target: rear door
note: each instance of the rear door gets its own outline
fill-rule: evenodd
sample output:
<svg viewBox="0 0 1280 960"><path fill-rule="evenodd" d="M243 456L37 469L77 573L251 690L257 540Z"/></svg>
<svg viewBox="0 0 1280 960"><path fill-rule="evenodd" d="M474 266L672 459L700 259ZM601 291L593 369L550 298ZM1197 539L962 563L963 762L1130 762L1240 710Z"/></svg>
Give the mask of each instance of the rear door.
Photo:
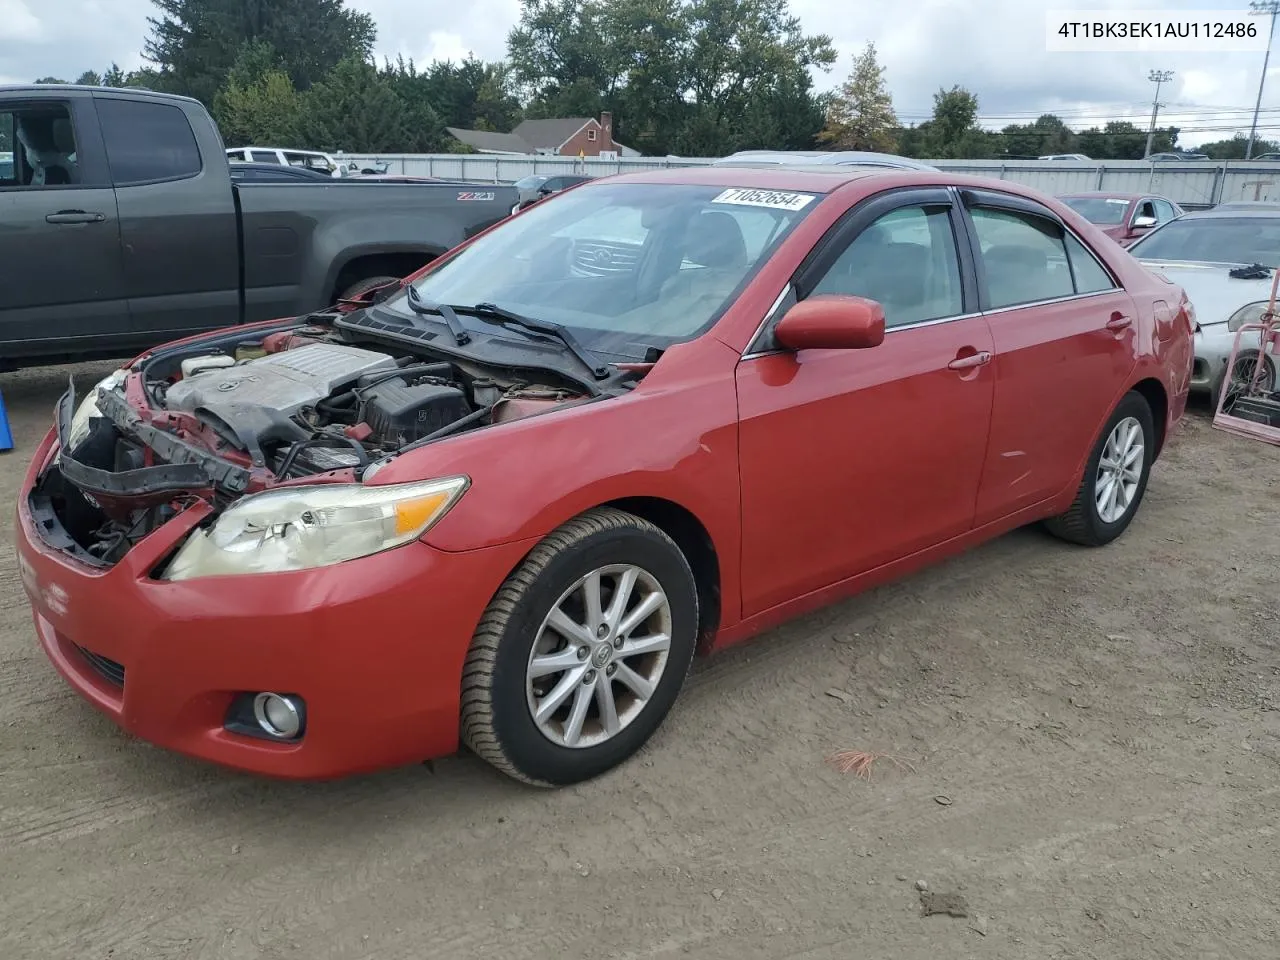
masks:
<svg viewBox="0 0 1280 960"><path fill-rule="evenodd" d="M210 126L203 132L208 139L203 155L185 110L175 102L97 94L95 102L118 204L123 248L123 275L135 331L144 341L157 342L194 331L234 325L240 317L240 260L237 219L226 157Z"/></svg>
<svg viewBox="0 0 1280 960"><path fill-rule="evenodd" d="M967 252L957 244L958 213L951 190L933 188L895 191L860 203L819 245L770 320L774 323L795 300L815 295L859 295L877 300L885 309L887 332L882 345L864 350L780 350L773 344L769 324L737 367L743 531L742 580L745 617L966 533L973 525L975 502L984 463L993 393L990 332L979 312Z"/></svg>
<svg viewBox="0 0 1280 960"><path fill-rule="evenodd" d="M1135 304L1095 254L1046 207L1027 199L991 191L962 191L978 272L980 296L994 342L995 393L989 445L976 512L978 525L1001 518L1060 493L1074 479L1073 475L1134 366Z"/></svg>
<svg viewBox="0 0 1280 960"><path fill-rule="evenodd" d="M34 93L0 97L0 151L13 152L13 169L0 179L0 357L30 356L102 348L108 350L129 337L129 316L121 276L120 228L116 203L90 99L81 93L62 96Z"/></svg>

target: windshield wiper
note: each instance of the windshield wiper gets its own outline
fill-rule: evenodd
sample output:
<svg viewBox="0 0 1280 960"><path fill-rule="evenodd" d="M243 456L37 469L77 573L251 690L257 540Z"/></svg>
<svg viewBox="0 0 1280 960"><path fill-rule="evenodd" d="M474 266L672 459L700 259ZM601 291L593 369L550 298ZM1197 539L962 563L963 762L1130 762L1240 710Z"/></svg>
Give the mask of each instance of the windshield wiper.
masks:
<svg viewBox="0 0 1280 960"><path fill-rule="evenodd" d="M411 311L418 315L437 315L441 317L457 345L461 346L470 342L471 337L468 331L464 328L453 309L447 305L434 305L425 303L421 296L411 283L405 286L408 305Z"/></svg>
<svg viewBox="0 0 1280 960"><path fill-rule="evenodd" d="M610 365L604 364L581 344L566 327L556 323L527 317L489 302L481 302L472 306L452 305L453 311L475 316L482 320L515 326L525 330L552 336L559 340L598 380L610 376Z"/></svg>

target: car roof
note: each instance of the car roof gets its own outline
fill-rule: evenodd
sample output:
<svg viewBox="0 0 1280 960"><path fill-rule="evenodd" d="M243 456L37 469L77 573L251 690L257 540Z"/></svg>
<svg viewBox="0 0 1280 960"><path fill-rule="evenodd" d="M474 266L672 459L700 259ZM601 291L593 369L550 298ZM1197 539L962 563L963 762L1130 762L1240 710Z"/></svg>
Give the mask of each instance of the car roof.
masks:
<svg viewBox="0 0 1280 960"><path fill-rule="evenodd" d="M708 165L654 169L598 178L576 189L595 189L594 185L617 182L696 185L796 191L829 194L855 181L866 181L875 189L903 187L954 186L998 191L1039 201L1047 198L1043 192L1012 181L964 175L947 171L841 165L770 165L757 167Z"/></svg>
<svg viewBox="0 0 1280 960"><path fill-rule="evenodd" d="M1185 213L1179 220L1205 219L1234 219L1249 218L1272 219L1280 218L1280 209L1271 205L1255 209L1239 208L1199 210Z"/></svg>
<svg viewBox="0 0 1280 960"><path fill-rule="evenodd" d="M1131 200L1149 197L1156 199L1166 199L1157 194L1119 192L1105 191L1080 191L1057 195L1059 199L1080 198L1120 199Z"/></svg>
<svg viewBox="0 0 1280 960"><path fill-rule="evenodd" d="M910 169L933 170L937 168L918 160L890 154L864 151L787 151L752 150L742 151L713 161L712 166L747 166L755 164L782 165L861 165Z"/></svg>
<svg viewBox="0 0 1280 960"><path fill-rule="evenodd" d="M141 98L192 103L201 103L194 98L155 91L143 88L128 87L122 88L75 84L0 84L0 94L9 93L53 92L60 93L97 93L120 94Z"/></svg>

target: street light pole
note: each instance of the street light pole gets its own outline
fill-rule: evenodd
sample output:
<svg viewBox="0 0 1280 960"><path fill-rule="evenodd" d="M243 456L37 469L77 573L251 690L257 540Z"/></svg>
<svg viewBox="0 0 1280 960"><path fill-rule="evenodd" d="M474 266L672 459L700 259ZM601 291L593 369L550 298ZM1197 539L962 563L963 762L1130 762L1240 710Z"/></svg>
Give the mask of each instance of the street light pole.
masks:
<svg viewBox="0 0 1280 960"><path fill-rule="evenodd" d="M1151 70L1148 76L1148 80L1156 84L1156 90L1150 124L1144 154L1144 159L1150 158L1153 139L1159 107L1159 94L1161 85L1172 80L1175 71L1163 71ZM1275 3L1280 4L1280 0L1270 0Z"/></svg>
<svg viewBox="0 0 1280 960"><path fill-rule="evenodd" d="M1269 36L1262 71L1260 78L1257 98L1249 137L1246 149L1245 160L1250 159L1255 142L1260 109L1268 66L1272 40L1274 36L1277 15L1280 11L1280 0L1251 0L1250 6L1252 15L1258 15L1269 14L1271 19Z"/></svg>

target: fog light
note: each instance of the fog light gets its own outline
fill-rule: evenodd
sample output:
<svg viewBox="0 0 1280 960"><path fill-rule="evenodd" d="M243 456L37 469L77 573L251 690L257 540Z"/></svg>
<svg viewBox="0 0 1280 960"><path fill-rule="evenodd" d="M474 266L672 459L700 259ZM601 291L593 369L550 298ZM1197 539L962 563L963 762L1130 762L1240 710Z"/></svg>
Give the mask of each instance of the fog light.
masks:
<svg viewBox="0 0 1280 960"><path fill-rule="evenodd" d="M260 728L273 738L288 740L298 736L302 727L302 705L300 699L268 692L256 694L253 703L254 716Z"/></svg>

